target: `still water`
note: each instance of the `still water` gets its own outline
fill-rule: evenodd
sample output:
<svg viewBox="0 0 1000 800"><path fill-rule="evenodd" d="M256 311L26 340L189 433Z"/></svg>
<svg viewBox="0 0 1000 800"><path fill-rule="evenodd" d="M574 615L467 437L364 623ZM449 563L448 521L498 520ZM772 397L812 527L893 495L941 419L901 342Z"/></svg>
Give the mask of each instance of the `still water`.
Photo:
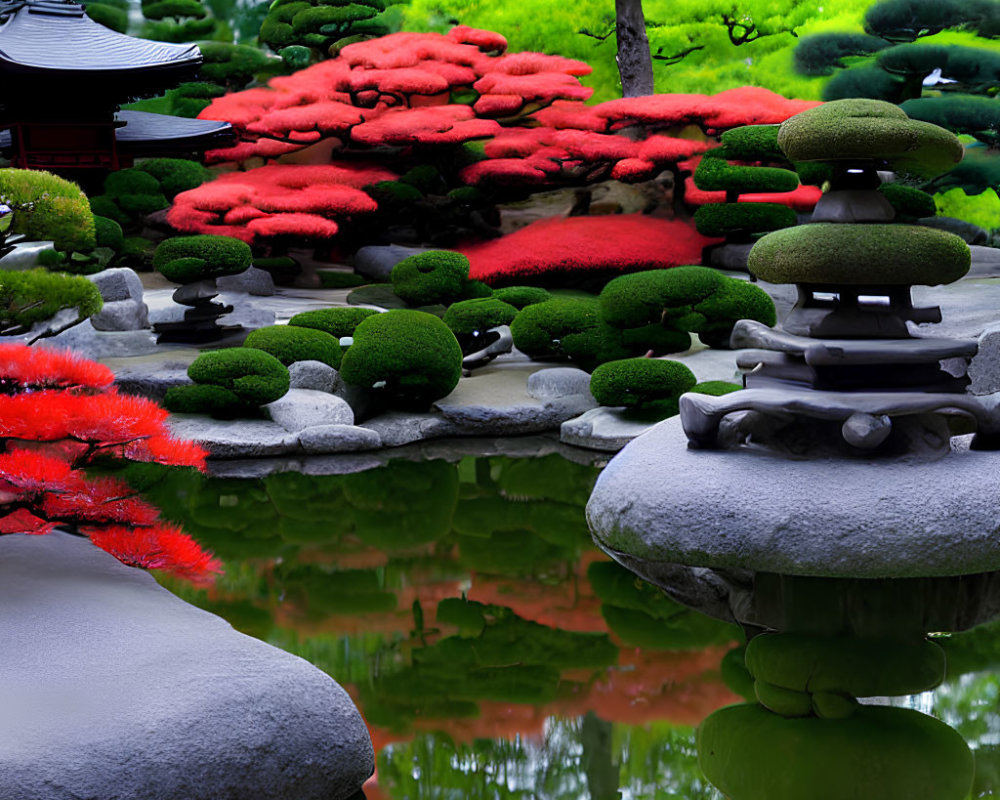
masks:
<svg viewBox="0 0 1000 800"><path fill-rule="evenodd" d="M230 621L237 629L299 655L330 674L349 691L368 723L376 751L377 775L364 787L368 799L504 798L722 800L698 768L694 730L707 715L753 691L742 661L743 630L683 608L614 563L591 543L583 511L600 468L551 455L536 458L466 457L457 460L396 461L352 474L318 475L279 472L254 480L208 477L182 469L136 475L149 499L226 562L226 573L208 591L163 579L181 597ZM938 716L961 733L977 755L973 798L1000 795L1000 628L994 624L941 640L949 656L949 679L935 691L892 701Z"/></svg>

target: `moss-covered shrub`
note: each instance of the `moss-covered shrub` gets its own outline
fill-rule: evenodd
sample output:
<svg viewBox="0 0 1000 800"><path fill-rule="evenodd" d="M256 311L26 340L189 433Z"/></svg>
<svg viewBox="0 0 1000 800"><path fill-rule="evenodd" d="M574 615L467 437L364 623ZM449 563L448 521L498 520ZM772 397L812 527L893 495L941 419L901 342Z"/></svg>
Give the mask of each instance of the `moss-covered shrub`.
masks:
<svg viewBox="0 0 1000 800"><path fill-rule="evenodd" d="M714 396L720 396L734 392L745 388L739 384L717 380L715 381L698 382L689 392L703 394Z"/></svg>
<svg viewBox="0 0 1000 800"><path fill-rule="evenodd" d="M509 304L520 310L528 306L546 301L552 297L549 291L541 287L525 286L510 286L494 290L492 296L496 299Z"/></svg>
<svg viewBox="0 0 1000 800"><path fill-rule="evenodd" d="M457 335L470 335L476 332L482 332L497 326L510 324L518 314L518 309L512 305L492 297L488 297L462 301L452 304L445 313L442 321Z"/></svg>
<svg viewBox="0 0 1000 800"><path fill-rule="evenodd" d="M136 226L144 216L166 208L177 193L197 187L212 177L212 173L197 162L186 159L166 158L155 158L143 161L136 167L116 171L109 174L103 185L103 194L90 197L90 205L94 213L114 220L125 228Z"/></svg>
<svg viewBox="0 0 1000 800"><path fill-rule="evenodd" d="M77 308L79 312L78 319L83 320L101 310L103 302L100 293L95 284L85 278L49 272L44 269L20 271L0 270L0 332L14 333L29 329L33 324L49 319L62 309Z"/></svg>
<svg viewBox="0 0 1000 800"><path fill-rule="evenodd" d="M600 304L596 297L573 298L560 297L528 306L519 313L510 326L515 347L535 359L569 359L585 369L592 369L602 363L635 355L623 342L621 332L606 323L602 317Z"/></svg>
<svg viewBox="0 0 1000 800"><path fill-rule="evenodd" d="M724 147L709 152L700 162L695 172L694 179L696 186L700 189L708 191L724 191L737 194L763 192L780 192L793 191L799 184L798 176L792 171L779 168L731 165L726 159L730 156L728 148Z"/></svg>
<svg viewBox="0 0 1000 800"><path fill-rule="evenodd" d="M117 253L121 251L124 246L124 236L121 226L115 221L108 218L94 215L95 233L95 241L96 247L105 247L110 249Z"/></svg>
<svg viewBox="0 0 1000 800"><path fill-rule="evenodd" d="M287 323L292 326L315 329L326 333L339 339L352 336L358 324L364 319L380 312L372 308L348 307L338 307L334 308L320 309L297 313Z"/></svg>
<svg viewBox="0 0 1000 800"><path fill-rule="evenodd" d="M241 347L211 351L201 354L188 368L188 376L199 385L172 387L167 393L163 404L171 411L183 413L206 413L221 417L230 417L255 414L260 406L277 400L288 391L290 383L288 370L277 358L262 350Z"/></svg>
<svg viewBox="0 0 1000 800"><path fill-rule="evenodd" d="M898 216L916 218L932 216L937 213L936 203L933 195L916 188L897 183L883 183L878 189L892 205Z"/></svg>
<svg viewBox="0 0 1000 800"><path fill-rule="evenodd" d="M128 26L128 14L127 3L125 9L116 4L105 2L87 2L85 6L87 16L96 22L119 33L126 33Z"/></svg>
<svg viewBox="0 0 1000 800"><path fill-rule="evenodd" d="M469 261L463 254L450 251L428 251L405 258L394 266L391 275L393 290L401 299L413 306L422 306L438 304L448 304L466 298L487 296L493 292L479 282L469 280Z"/></svg>
<svg viewBox="0 0 1000 800"><path fill-rule="evenodd" d="M745 238L755 233L767 232L795 225L797 221L796 211L786 206L773 203L721 203L707 205L697 208L694 218L698 232L706 236L715 237L727 236Z"/></svg>
<svg viewBox="0 0 1000 800"><path fill-rule="evenodd" d="M598 403L605 406L623 406L627 409L647 409L654 405L660 410L676 413L677 401L681 394L692 389L698 383L690 369L680 362L648 358L631 358L607 362L597 367L591 376L590 389Z"/></svg>
<svg viewBox="0 0 1000 800"><path fill-rule="evenodd" d="M153 259L153 267L171 281L183 283L235 274L245 270L252 264L252 254L248 244L232 237L212 235L196 235L167 239L157 246Z"/></svg>
<svg viewBox="0 0 1000 800"><path fill-rule="evenodd" d="M56 249L62 251L89 251L95 247L95 231L93 217L87 198L76 184L47 172L35 170L0 169L0 201L10 206L14 213L9 233L23 234L28 240L52 240Z"/></svg>
<svg viewBox="0 0 1000 800"><path fill-rule="evenodd" d="M159 181L152 174L137 168L130 168L112 172L106 179L104 185L105 194L125 213L131 215L145 215L167 207L169 203L161 188Z"/></svg>
<svg viewBox="0 0 1000 800"><path fill-rule="evenodd" d="M404 408L425 408L454 389L461 376L462 351L454 335L442 321L433 315L413 310L393 310L363 319L354 332L354 342L344 355L341 366L341 376L347 383L366 388L378 388L390 404Z"/></svg>
<svg viewBox="0 0 1000 800"><path fill-rule="evenodd" d="M286 366L298 361L311 360L320 361L336 369L341 363L342 351L338 339L326 332L309 328L286 325L275 325L251 331L243 345L270 353Z"/></svg>
<svg viewBox="0 0 1000 800"><path fill-rule="evenodd" d="M159 189L168 200L172 200L178 193L198 187L212 177L212 172L196 161L176 158L152 158L140 162L136 168L141 171L153 177L158 183Z"/></svg>

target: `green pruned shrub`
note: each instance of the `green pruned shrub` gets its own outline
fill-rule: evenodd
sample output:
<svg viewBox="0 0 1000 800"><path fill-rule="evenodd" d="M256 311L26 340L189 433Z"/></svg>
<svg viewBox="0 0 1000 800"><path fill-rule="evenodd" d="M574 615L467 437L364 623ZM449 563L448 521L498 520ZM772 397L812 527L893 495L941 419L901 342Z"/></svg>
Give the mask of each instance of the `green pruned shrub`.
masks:
<svg viewBox="0 0 1000 800"><path fill-rule="evenodd" d="M245 340L244 347L258 349L271 354L286 366L298 361L313 360L322 362L336 369L340 366L342 351L338 339L328 333L310 328L287 325L275 325L252 331Z"/></svg>
<svg viewBox="0 0 1000 800"><path fill-rule="evenodd" d="M155 245L149 240L142 237L134 236L132 237L125 237L122 248L119 254L119 265L126 266L139 271L152 271L152 261L155 251Z"/></svg>
<svg viewBox="0 0 1000 800"><path fill-rule="evenodd" d="M737 237L748 237L755 233L761 233L793 226L797 223L797 216L794 210L784 205L773 203L720 203L701 206L695 212L694 219L698 232L705 236L716 237L732 236Z"/></svg>
<svg viewBox="0 0 1000 800"><path fill-rule="evenodd" d="M170 203L161 188L160 183L152 174L138 168L130 168L112 172L104 181L104 192L123 212L131 217L146 215L167 207Z"/></svg>
<svg viewBox="0 0 1000 800"><path fill-rule="evenodd" d="M216 350L201 354L188 368L188 376L199 385L171 387L163 401L168 410L183 413L208 413L214 416L227 417L254 414L259 407L278 399L288 391L290 383L288 370L277 358L262 350L246 347Z"/></svg>
<svg viewBox="0 0 1000 800"><path fill-rule="evenodd" d="M354 342L344 355L341 366L341 375L345 382L368 389L377 388L391 405L403 408L427 408L433 401L451 393L461 377L462 351L453 333L440 319L430 314L413 310L392 310L387 312L370 316L360 322L354 332Z"/></svg>
<svg viewBox="0 0 1000 800"><path fill-rule="evenodd" d="M47 172L6 168L0 170L0 201L11 207L14 213L9 233L18 233L33 241L52 240L56 249L62 251L89 251L95 247L95 231L93 217L87 198L76 184Z"/></svg>
<svg viewBox="0 0 1000 800"><path fill-rule="evenodd" d="M518 314L518 309L512 305L490 297L462 301L452 304L445 313L443 321L456 335L470 335L477 331L482 332L497 326L510 324Z"/></svg>
<svg viewBox="0 0 1000 800"><path fill-rule="evenodd" d="M826 33L803 37L796 46L793 55L796 71L803 75L816 76L830 76L836 68L845 68L844 59L848 57L870 55L890 46L890 43L876 36L864 34Z"/></svg>
<svg viewBox="0 0 1000 800"><path fill-rule="evenodd" d="M263 51L256 47L248 45L212 41L198 43L204 59L198 73L199 79L232 89L238 89L244 87L254 79L255 75L265 69L271 61Z"/></svg>
<svg viewBox="0 0 1000 800"><path fill-rule="evenodd" d="M694 182L699 189L710 191L724 191L737 194L764 192L782 192L793 191L799 184L798 176L793 171L771 167L738 166L729 164L726 158L737 158L729 154L728 148L722 147L711 151L702 158L694 174Z"/></svg>
<svg viewBox="0 0 1000 800"><path fill-rule="evenodd" d="M348 307L338 307L301 312L293 316L289 321L290 326L309 328L322 331L338 339L353 336L355 328L363 320L380 312L372 308Z"/></svg>
<svg viewBox="0 0 1000 800"><path fill-rule="evenodd" d="M576 298L559 297L528 306L519 313L510 326L515 347L535 359L569 359L585 369L592 369L602 363L635 355L623 342L621 332L609 325L602 319L600 305L597 298L585 297Z"/></svg>
<svg viewBox="0 0 1000 800"><path fill-rule="evenodd" d="M394 292L403 300L413 306L440 304L446 305L469 296L469 261L463 254L449 251L429 251L405 258L393 267L391 277Z"/></svg>
<svg viewBox="0 0 1000 800"><path fill-rule="evenodd" d="M933 195L916 188L896 183L883 183L878 189L886 198L899 216L915 218L934 216L937 210Z"/></svg>
<svg viewBox="0 0 1000 800"><path fill-rule="evenodd" d="M737 160L758 161L763 159L776 160L784 160L784 155L778 145L778 125L760 124L733 128L722 133L721 140L728 158Z"/></svg>
<svg viewBox="0 0 1000 800"><path fill-rule="evenodd" d="M111 219L123 227L129 225L132 221L130 216L124 213L112 199L106 195L96 195L89 198L90 209L94 215L102 216L106 218Z"/></svg>
<svg viewBox="0 0 1000 800"><path fill-rule="evenodd" d="M128 11L106 3L87 2L85 6L87 16L96 22L119 33L126 33L128 26Z"/></svg>
<svg viewBox="0 0 1000 800"><path fill-rule="evenodd" d="M153 267L169 280L178 283L183 283L241 273L252 264L252 254L248 244L232 237L212 235L196 235L166 239L157 246L153 259Z"/></svg>
<svg viewBox="0 0 1000 800"><path fill-rule="evenodd" d="M159 189L168 200L172 200L178 193L195 188L212 178L212 172L197 162L189 159L169 158L153 158L142 161L136 168L154 178L158 183Z"/></svg>
<svg viewBox="0 0 1000 800"><path fill-rule="evenodd" d="M494 290L492 296L496 299L509 304L520 310L527 306L546 301L552 297L549 291L541 287L525 286L510 286Z"/></svg>
<svg viewBox="0 0 1000 800"><path fill-rule="evenodd" d="M111 249L117 253L121 251L124 246L124 236L121 226L115 221L111 219L97 215L94 216L95 232L95 241L96 247L105 247Z"/></svg>
<svg viewBox="0 0 1000 800"><path fill-rule="evenodd" d="M100 293L95 284L85 278L49 272L43 269L20 271L0 270L0 334L27 331L33 324L49 319L62 309L78 308L78 319L83 320L101 310L103 303Z"/></svg>
<svg viewBox="0 0 1000 800"><path fill-rule="evenodd" d="M648 358L631 358L603 363L591 374L590 391L599 404L605 406L623 406L627 409L642 409L657 406L676 414L677 401L681 394L692 389L698 383L690 369L680 362Z"/></svg>

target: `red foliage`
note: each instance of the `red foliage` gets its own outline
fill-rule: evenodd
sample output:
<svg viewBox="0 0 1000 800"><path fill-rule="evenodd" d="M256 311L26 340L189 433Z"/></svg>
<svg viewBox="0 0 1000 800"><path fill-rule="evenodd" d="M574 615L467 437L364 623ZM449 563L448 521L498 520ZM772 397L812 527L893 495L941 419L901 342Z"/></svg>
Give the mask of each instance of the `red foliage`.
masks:
<svg viewBox="0 0 1000 800"><path fill-rule="evenodd" d="M460 25L451 29L446 35L446 39L464 44L474 45L484 52L494 52L500 54L507 50L507 39L498 33L486 30L476 29L464 25Z"/></svg>
<svg viewBox="0 0 1000 800"><path fill-rule="evenodd" d="M470 277L495 285L550 278L563 274L581 275L590 272L627 272L700 263L702 248L718 240L703 237L683 222L663 220L638 214L626 215L558 218L542 220L501 238L488 242L458 248L470 259Z"/></svg>
<svg viewBox="0 0 1000 800"><path fill-rule="evenodd" d="M472 139L487 138L500 132L500 127L495 121L476 118L472 108L464 105L447 105L424 108L406 108L392 109L356 127L352 133L354 141L369 145L450 144L459 144Z"/></svg>
<svg viewBox="0 0 1000 800"><path fill-rule="evenodd" d="M104 367L68 354L16 345L0 345L0 509L6 512L0 520L0 534L20 532L44 534L59 526L71 526L128 564L167 570L193 580L207 580L221 565L180 531L159 521L159 510L137 497L127 484L115 478L91 478L82 470L98 456L204 468L205 451L193 443L173 439L166 426L166 412L148 399L118 394L112 385L113 375Z"/></svg>

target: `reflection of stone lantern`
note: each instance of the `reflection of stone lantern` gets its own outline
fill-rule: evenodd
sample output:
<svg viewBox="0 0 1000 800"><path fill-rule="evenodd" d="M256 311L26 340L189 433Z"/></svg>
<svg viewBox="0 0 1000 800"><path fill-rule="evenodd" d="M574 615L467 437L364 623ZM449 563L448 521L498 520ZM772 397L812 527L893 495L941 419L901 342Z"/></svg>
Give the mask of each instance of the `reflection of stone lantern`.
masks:
<svg viewBox="0 0 1000 800"><path fill-rule="evenodd" d="M972 781L972 758L963 740L943 723L913 710L857 704L857 697L903 695L931 688L944 678L944 658L925 632L963 629L991 618L999 606L995 570L1000 570L1000 465L993 453L1000 433L997 398L967 395L967 365L977 351L977 341L914 336L913 323L940 321L939 309L913 308L909 286L951 283L969 270L969 249L957 236L893 221L894 210L878 190L881 170L927 178L945 171L962 158L959 140L938 127L909 120L896 106L877 101L849 100L830 102L789 119L780 129L779 144L792 161L826 161L834 171L830 189L816 207L813 223L768 234L753 247L748 267L764 281L797 284L799 297L781 331L743 320L732 334L747 389L721 397L684 395L678 419L669 420L625 448L602 473L587 510L597 542L620 562L693 607L742 624L753 635L746 654L759 703L723 709L705 721L699 733L700 761L709 779L733 800L836 800L863 795L888 800L963 800Z"/></svg>

